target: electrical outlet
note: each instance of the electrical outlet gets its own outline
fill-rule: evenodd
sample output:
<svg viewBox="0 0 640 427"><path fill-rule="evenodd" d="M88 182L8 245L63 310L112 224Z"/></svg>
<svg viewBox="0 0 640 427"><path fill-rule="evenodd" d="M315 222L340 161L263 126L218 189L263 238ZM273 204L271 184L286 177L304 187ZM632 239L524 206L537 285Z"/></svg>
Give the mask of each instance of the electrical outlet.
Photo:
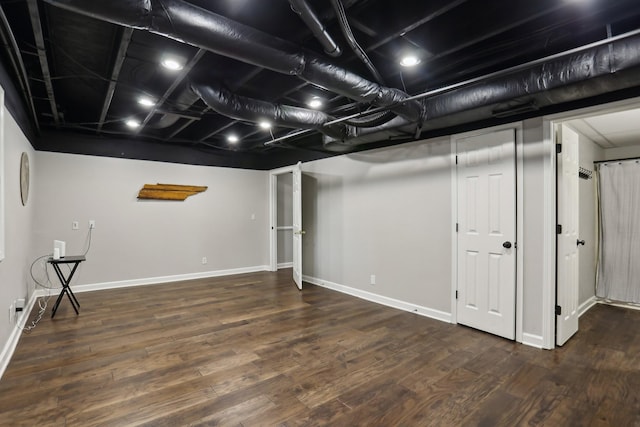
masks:
<svg viewBox="0 0 640 427"><path fill-rule="evenodd" d="M17 316L21 315L25 308L26 301L24 298L20 298L16 300L15 301L15 308L16 314Z"/></svg>
<svg viewBox="0 0 640 427"><path fill-rule="evenodd" d="M207 257L203 257L202 259L202 263L203 265L207 264L208 260L207 261Z"/></svg>
<svg viewBox="0 0 640 427"><path fill-rule="evenodd" d="M79 230L79 222L77 221L73 221L72 224L72 230Z"/></svg>
<svg viewBox="0 0 640 427"><path fill-rule="evenodd" d="M96 224L95 220L89 220L89 229L95 229L96 225Z"/></svg>
<svg viewBox="0 0 640 427"><path fill-rule="evenodd" d="M370 277L370 283L371 285L375 285L376 283L376 275L372 274Z"/></svg>
<svg viewBox="0 0 640 427"><path fill-rule="evenodd" d="M250 218L252 219L250 220L255 220L256 218L256 214L254 213L252 213Z"/></svg>

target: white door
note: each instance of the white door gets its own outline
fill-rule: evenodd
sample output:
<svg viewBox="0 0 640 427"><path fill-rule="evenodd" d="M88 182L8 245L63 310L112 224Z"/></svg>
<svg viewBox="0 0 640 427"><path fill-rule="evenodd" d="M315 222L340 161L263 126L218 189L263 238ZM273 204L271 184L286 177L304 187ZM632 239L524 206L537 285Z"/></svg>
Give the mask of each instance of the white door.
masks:
<svg viewBox="0 0 640 427"><path fill-rule="evenodd" d="M514 128L457 140L458 223L457 310L457 321L462 324L510 339L515 339L516 277L516 212L515 135Z"/></svg>
<svg viewBox="0 0 640 427"><path fill-rule="evenodd" d="M557 236L557 256L556 327L556 344L561 346L578 330L579 268L578 260L579 220L579 171L578 144L579 138L577 133L563 124L558 129L557 142L561 144L561 152L558 156L557 183L557 201L558 223L561 228Z"/></svg>
<svg viewBox="0 0 640 427"><path fill-rule="evenodd" d="M301 167L300 161L294 168L292 173L293 177L293 198L292 196L293 211L293 279L299 289L302 290L302 238L304 234L302 227L302 200Z"/></svg>

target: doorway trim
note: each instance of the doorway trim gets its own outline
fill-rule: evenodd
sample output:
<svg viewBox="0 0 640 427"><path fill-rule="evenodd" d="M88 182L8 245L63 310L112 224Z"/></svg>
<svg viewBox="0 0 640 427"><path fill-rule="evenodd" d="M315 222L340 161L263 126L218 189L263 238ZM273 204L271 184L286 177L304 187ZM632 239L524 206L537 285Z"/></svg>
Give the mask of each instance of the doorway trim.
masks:
<svg viewBox="0 0 640 427"><path fill-rule="evenodd" d="M292 173L296 166L292 165L272 170L269 173L269 252L269 271L277 271L278 267L277 266L277 176Z"/></svg>
<svg viewBox="0 0 640 427"><path fill-rule="evenodd" d="M515 133L515 153L516 175L516 241L517 245L516 258L516 299L515 322L515 342L523 342L523 313L524 301L523 297L524 283L523 267L524 263L524 234L523 230L524 218L524 151L523 126L522 121L453 135L450 138L451 155L452 211L455 216L452 221L451 234L452 242L451 323L457 324L457 311L456 294L458 279L458 243L456 227L458 209L457 198L458 183L456 162L457 150L456 140L471 137L508 129L513 129Z"/></svg>
<svg viewBox="0 0 640 427"><path fill-rule="evenodd" d="M555 151L555 126L567 121L593 115L612 113L638 107L640 103L640 96L619 101L543 116L543 133L545 153L550 153L550 161L545 162L544 178L545 194L545 216L544 220L545 230L552 230L544 235L545 260L544 264L543 301L543 349L555 349L555 333L556 317L554 308L556 304L556 276L557 272L556 257L555 227L557 223L557 206L556 189L557 163Z"/></svg>

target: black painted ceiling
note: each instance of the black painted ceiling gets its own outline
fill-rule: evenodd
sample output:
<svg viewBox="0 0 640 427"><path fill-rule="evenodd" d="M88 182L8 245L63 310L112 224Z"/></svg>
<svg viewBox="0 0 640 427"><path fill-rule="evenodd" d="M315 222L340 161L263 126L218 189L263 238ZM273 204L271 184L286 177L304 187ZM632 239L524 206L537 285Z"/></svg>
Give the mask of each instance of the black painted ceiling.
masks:
<svg viewBox="0 0 640 427"><path fill-rule="evenodd" d="M38 137L34 143L38 149L192 163L263 169L336 154L323 149L321 134L312 131L266 146L266 142L296 130L277 126L266 132L251 122L232 119L211 110L199 99L192 103L187 83L197 74L219 82L238 95L276 103L305 107L310 97L317 96L325 100L322 110L337 118L367 110L371 105L349 99L296 78L235 60L143 30L134 30L85 16L35 0L5 0L0 3L4 17L2 62L22 96L29 121ZM385 84L413 95L480 76L588 44L640 28L640 8L637 0L464 0L450 1L342 0L353 34L381 75ZM193 4L315 52L342 67L373 81L374 77L352 51L343 36L330 1L308 1L343 53L334 59L325 54L317 39L285 0L189 0ZM160 59L169 53L185 59L187 67L174 73L159 66ZM402 68L397 62L406 51L420 56L421 63L413 68ZM417 135L410 134L357 147L363 149L412 140ZM143 95L159 101L154 107L144 107L136 101ZM133 117L143 125L130 130L124 123ZM226 140L231 133L242 138L235 145ZM20 53L13 50L11 33Z"/></svg>

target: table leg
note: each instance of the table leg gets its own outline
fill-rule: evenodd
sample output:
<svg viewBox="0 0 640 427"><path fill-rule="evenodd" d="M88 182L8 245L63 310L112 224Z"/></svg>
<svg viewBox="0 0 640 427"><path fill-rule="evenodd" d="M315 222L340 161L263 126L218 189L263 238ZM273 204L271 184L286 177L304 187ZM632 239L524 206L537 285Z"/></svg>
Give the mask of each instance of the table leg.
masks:
<svg viewBox="0 0 640 427"><path fill-rule="evenodd" d="M68 277L66 279L58 264L53 264L54 271L55 271L63 287L56 301L52 310L52 314L51 318L53 318L65 293L69 300L77 315L79 315L79 309L80 305L77 299L71 290L69 285L74 274L79 264L80 263L76 263L72 269Z"/></svg>

